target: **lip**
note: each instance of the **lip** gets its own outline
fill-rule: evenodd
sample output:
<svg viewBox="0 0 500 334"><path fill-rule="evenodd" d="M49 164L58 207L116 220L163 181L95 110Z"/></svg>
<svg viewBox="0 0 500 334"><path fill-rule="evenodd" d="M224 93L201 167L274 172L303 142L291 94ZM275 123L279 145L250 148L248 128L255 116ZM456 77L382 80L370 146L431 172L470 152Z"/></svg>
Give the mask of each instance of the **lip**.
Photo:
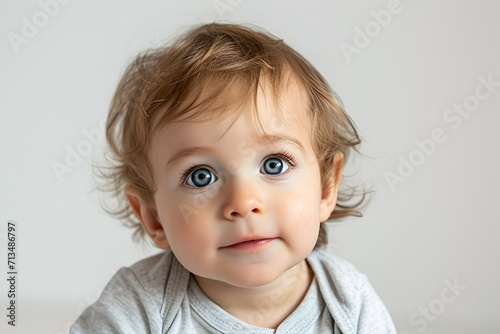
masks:
<svg viewBox="0 0 500 334"><path fill-rule="evenodd" d="M273 242L273 241L278 238L253 238L245 240L223 247L221 248L223 249L227 249L243 251L250 251L259 250Z"/></svg>

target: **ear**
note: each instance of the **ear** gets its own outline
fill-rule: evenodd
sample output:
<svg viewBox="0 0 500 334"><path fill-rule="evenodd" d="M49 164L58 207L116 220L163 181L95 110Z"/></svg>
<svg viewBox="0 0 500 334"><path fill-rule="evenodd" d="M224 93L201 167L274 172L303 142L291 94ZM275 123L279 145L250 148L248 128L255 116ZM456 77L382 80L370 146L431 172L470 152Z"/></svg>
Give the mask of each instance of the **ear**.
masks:
<svg viewBox="0 0 500 334"><path fill-rule="evenodd" d="M146 206L139 191L130 185L125 188L125 193L136 216L140 221L149 236L158 247L162 249L168 249L169 247L168 241L163 227L157 217L156 211L151 209Z"/></svg>
<svg viewBox="0 0 500 334"><path fill-rule="evenodd" d="M326 221L330 216L334 209L336 205L340 181L341 181L343 164L344 160L344 156L342 152L339 151L335 153L333 166L334 170L333 176L329 179L326 187L324 188L321 199L320 214L320 222Z"/></svg>

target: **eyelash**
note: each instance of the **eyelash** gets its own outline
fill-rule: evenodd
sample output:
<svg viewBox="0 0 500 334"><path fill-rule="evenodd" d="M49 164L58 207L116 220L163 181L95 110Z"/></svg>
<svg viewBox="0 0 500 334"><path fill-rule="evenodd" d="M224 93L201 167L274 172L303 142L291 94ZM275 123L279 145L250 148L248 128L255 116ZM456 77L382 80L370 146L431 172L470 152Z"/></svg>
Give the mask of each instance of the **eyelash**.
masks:
<svg viewBox="0 0 500 334"><path fill-rule="evenodd" d="M281 158L289 165L289 169L283 174L287 174L291 170L296 167L295 158L293 154L289 151L282 151L266 156L263 160L263 162L271 158ZM180 180L179 183L184 186L190 188L192 187L186 184L186 183L191 174L198 169L205 168L212 171L215 174L212 168L205 165L192 164L192 165L188 167L184 172L181 172Z"/></svg>

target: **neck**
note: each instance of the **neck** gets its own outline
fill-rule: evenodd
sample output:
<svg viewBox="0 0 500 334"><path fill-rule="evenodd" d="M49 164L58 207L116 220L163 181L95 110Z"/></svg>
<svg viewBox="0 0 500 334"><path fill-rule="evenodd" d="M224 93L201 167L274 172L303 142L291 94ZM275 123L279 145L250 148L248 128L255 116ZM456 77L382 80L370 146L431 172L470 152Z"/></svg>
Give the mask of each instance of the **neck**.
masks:
<svg viewBox="0 0 500 334"><path fill-rule="evenodd" d="M200 287L207 296L227 312L237 318L252 325L260 327L276 329L282 321L294 311L303 299L306 294L314 275L312 270L305 259L303 261L285 272L275 280L263 286L248 288L233 286L223 282L204 278L195 275L195 279Z"/></svg>

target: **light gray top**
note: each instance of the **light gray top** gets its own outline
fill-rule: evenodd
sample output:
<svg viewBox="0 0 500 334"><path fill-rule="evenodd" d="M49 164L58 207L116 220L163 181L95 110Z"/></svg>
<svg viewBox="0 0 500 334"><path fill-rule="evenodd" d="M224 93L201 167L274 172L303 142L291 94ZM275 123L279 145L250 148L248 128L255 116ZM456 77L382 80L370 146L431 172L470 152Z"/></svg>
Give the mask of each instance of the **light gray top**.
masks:
<svg viewBox="0 0 500 334"><path fill-rule="evenodd" d="M232 316L208 298L199 287L189 271L180 264L170 251L163 252L140 261L128 268L121 268L108 283L98 300L87 308L77 320L70 330L70 334L91 333L213 333L243 334L250 333L268 334L291 333L340 333L347 334L362 333L371 334L386 333L397 334L388 311L373 289L366 276L360 273L347 261L321 250L315 250L306 258L316 276L297 309L285 319L276 330L252 326ZM261 313L265 316L265 310Z"/></svg>

